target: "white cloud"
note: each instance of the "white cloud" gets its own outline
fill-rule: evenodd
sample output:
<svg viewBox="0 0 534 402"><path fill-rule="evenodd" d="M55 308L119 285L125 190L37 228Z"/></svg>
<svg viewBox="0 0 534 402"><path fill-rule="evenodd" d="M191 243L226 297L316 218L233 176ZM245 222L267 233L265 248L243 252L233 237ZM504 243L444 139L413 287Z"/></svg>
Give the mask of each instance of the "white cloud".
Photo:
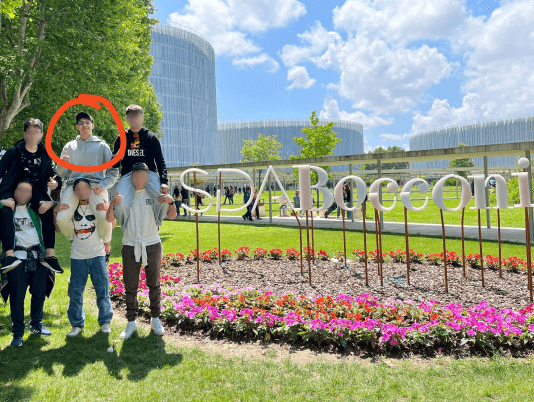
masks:
<svg viewBox="0 0 534 402"><path fill-rule="evenodd" d="M338 102L331 96L327 96L324 101L323 108L319 113L319 118L324 119L340 120L356 122L363 125L364 131L378 126L391 124L395 121L393 117L382 117L375 113L368 115L363 112L359 111L351 113L344 111L340 111Z"/></svg>
<svg viewBox="0 0 534 402"><path fill-rule="evenodd" d="M401 141L407 138L409 138L410 134L408 133L402 134L392 134L382 133L384 134L379 134L379 138L386 141Z"/></svg>
<svg viewBox="0 0 534 402"><path fill-rule="evenodd" d="M289 67L293 66L302 61L316 56L325 50L330 44L341 40L341 36L336 32L330 31L330 32L323 28L320 22L317 20L315 26L309 31L297 35L301 42L306 45L310 45L303 47L289 44L284 46L281 52L279 52L280 57L285 65Z"/></svg>
<svg viewBox="0 0 534 402"><path fill-rule="evenodd" d="M364 141L364 153L366 153L373 150L373 147L369 144L368 137L364 135L363 137Z"/></svg>
<svg viewBox="0 0 534 402"><path fill-rule="evenodd" d="M315 83L316 79L310 79L307 71L305 67L301 66L293 66L288 72L287 80L289 81L293 80L293 82L286 88L287 90L295 88L299 88L306 89L311 87Z"/></svg>
<svg viewBox="0 0 534 402"><path fill-rule="evenodd" d="M257 0L253 2L246 0L189 0L189 4L184 7L182 14L177 12L170 14L169 21L189 27L205 36L214 48L216 55L223 55L238 56L262 50L252 40L247 37L247 33L265 32L272 28L281 28L296 20L306 13L306 7L297 0Z"/></svg>
<svg viewBox="0 0 534 402"><path fill-rule="evenodd" d="M440 39L445 38L455 42L460 35L460 40L466 39L461 35L467 25L479 23L485 17L472 18L468 16L465 4L467 0L375 0L371 2L367 0L348 0L340 7L336 7L333 12L333 18L334 26L338 29L343 29L350 33L357 32L362 35L384 39L388 44L400 47L404 46L411 41L422 39Z"/></svg>
<svg viewBox="0 0 534 402"><path fill-rule="evenodd" d="M412 134L452 125L470 124L476 122L532 115L534 108L534 44L534 1L519 1L507 2L493 12L491 16L476 35L470 38L467 44L472 49L467 54L467 66L465 70L466 81L462 88L464 95L461 107L451 107L447 99L435 99L430 110L424 114L419 111L414 112Z"/></svg>
<svg viewBox="0 0 534 402"><path fill-rule="evenodd" d="M279 63L277 62L266 53L263 54L256 56L245 58L237 58L232 61L232 64L236 66L241 69L248 67L254 67L260 65L264 65L265 71L275 74L279 69Z"/></svg>
<svg viewBox="0 0 534 402"><path fill-rule="evenodd" d="M391 115L410 111L413 106L417 105L428 88L440 82L442 78L449 76L453 67L437 49L423 45L417 49L401 49L393 50L383 41L377 39L370 41L364 37L357 35L344 42L330 45L327 51L315 61L318 67L325 68L332 68L340 72L340 82L328 84L327 89L336 89L340 96L354 101L352 106L357 109L365 109L380 114Z"/></svg>

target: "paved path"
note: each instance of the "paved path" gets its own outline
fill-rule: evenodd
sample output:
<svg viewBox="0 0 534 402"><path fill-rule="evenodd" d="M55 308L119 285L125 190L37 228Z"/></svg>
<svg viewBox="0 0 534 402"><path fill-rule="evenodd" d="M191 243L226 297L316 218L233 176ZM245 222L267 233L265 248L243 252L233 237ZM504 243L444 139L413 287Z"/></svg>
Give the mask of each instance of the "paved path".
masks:
<svg viewBox="0 0 534 402"><path fill-rule="evenodd" d="M442 226L437 224L408 223L409 234L417 234L442 237ZM516 243L525 243L525 232L524 228L517 228L501 227L501 240ZM325 228L342 229L343 225L342 220L331 217L327 219L316 217L314 219L314 228ZM221 216L221 222L226 223L237 223L261 225L264 224L269 224L269 217L264 217L258 220L244 222L241 216ZM384 227L382 232L404 234L405 230L404 223L394 222L384 222ZM283 217L273 216L272 220L274 225L293 226L298 226L297 220L293 217ZM490 229L482 227L481 231L483 240L498 240L498 230L495 226ZM445 225L445 232L447 237L452 237L461 238L461 225ZM359 219L352 222L346 219L345 226L346 230L350 230L363 231L363 221ZM465 238L474 239L478 239L478 226L469 226L465 225L464 230ZM205 215L199 217L199 222L217 222L217 215ZM374 221L366 221L367 230L371 232L375 231ZM177 220L186 220L195 221L194 214L189 218L178 217ZM301 225L305 228L306 223L305 218L301 220ZM532 236L532 242L534 242L534 236Z"/></svg>

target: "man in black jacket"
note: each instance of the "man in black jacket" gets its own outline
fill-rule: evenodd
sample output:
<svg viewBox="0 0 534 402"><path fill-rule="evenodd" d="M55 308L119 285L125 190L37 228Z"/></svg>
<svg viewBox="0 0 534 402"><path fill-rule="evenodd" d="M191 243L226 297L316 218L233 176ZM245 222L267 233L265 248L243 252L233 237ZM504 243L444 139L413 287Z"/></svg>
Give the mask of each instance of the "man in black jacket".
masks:
<svg viewBox="0 0 534 402"><path fill-rule="evenodd" d="M131 179L132 167L135 163L141 162L147 164L149 171L149 180L146 187L147 191L155 201L160 194L169 194L168 180L167 175L167 167L164 159L160 142L156 134L141 125L144 120L143 107L133 104L126 107L126 119L130 127L126 132L126 151L124 156L121 161L113 166L120 169L121 177L118 184L117 189L122 198L122 205L127 208L132 201L135 188ZM114 144L113 155L117 155L120 148L120 136L118 136Z"/></svg>
<svg viewBox="0 0 534 402"><path fill-rule="evenodd" d="M61 187L61 178L57 176L55 166L47 152L45 146L41 141L44 133L42 121L35 118L28 118L24 124L24 138L20 140L10 149L4 155L0 160L0 199L10 207L0 209L0 226L2 237L2 245L6 255L0 269L5 272L18 266L21 262L14 254L15 228L12 215L15 208L14 192L19 182L25 179L33 185L33 193L31 207L39 216L41 220L44 245L46 249L46 257L42 264L54 272L64 273L55 256L55 228L53 220L53 202L47 192L47 187L53 190Z"/></svg>
<svg viewBox="0 0 534 402"><path fill-rule="evenodd" d="M189 191L183 187L182 187L180 191L180 193L182 197L182 205L186 205L189 206ZM184 207L184 212L183 217L187 216L187 211ZM177 213L179 216L180 214L179 209L178 208Z"/></svg>

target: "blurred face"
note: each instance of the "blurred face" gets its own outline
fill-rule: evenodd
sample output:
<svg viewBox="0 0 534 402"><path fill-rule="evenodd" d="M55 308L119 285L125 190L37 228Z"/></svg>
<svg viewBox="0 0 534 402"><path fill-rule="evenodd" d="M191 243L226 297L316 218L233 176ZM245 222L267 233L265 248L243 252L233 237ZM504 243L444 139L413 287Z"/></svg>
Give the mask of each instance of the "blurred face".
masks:
<svg viewBox="0 0 534 402"><path fill-rule="evenodd" d="M32 185L28 183L19 183L14 193L14 198L17 204L20 205L24 205L30 202L30 201L32 197Z"/></svg>
<svg viewBox="0 0 534 402"><path fill-rule="evenodd" d="M144 114L142 113L135 114L133 113L128 113L130 114L126 115L126 120L131 129L139 129L141 128L144 121Z"/></svg>
<svg viewBox="0 0 534 402"><path fill-rule="evenodd" d="M87 183L83 182L79 182L74 189L74 193L77 199L81 201L88 201L91 195L92 190L91 186Z"/></svg>
<svg viewBox="0 0 534 402"><path fill-rule="evenodd" d="M28 127L28 128L24 133L24 139L27 145L37 145L41 140L43 136L43 133L40 128L36 127Z"/></svg>
<svg viewBox="0 0 534 402"><path fill-rule="evenodd" d="M85 139L89 138L92 134L93 128L94 130L94 123L92 123L89 119L83 118L78 121L77 126L76 126L82 138Z"/></svg>
<svg viewBox="0 0 534 402"><path fill-rule="evenodd" d="M149 176L147 171L134 171L132 174L131 178L136 190L141 190L145 188L149 178Z"/></svg>

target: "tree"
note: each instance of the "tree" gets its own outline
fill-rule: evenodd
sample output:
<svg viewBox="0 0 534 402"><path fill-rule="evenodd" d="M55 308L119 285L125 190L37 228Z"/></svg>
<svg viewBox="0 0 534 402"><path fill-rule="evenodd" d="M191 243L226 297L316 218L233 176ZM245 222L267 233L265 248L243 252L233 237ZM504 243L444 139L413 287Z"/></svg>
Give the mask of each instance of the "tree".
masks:
<svg viewBox="0 0 534 402"><path fill-rule="evenodd" d="M400 169L409 169L409 162L397 162L393 163L381 163L381 169L389 169L393 170ZM405 151L405 149L401 147L394 145L396 146L391 146L386 149L380 146L373 150L367 152L368 154L379 153L387 153L392 152ZM377 163L372 163L370 164L364 164L362 167L363 170L377 170L378 168Z"/></svg>
<svg viewBox="0 0 534 402"><path fill-rule="evenodd" d="M288 159L313 158L323 157L333 154L337 143L342 141L336 137L337 133L332 131L332 127L334 126L334 122L331 122L326 125L319 125L319 119L316 115L316 111L314 109L310 118L311 124L312 127L304 127L300 130L307 135L304 137L293 137L294 141L301 147L299 156L292 156ZM318 176L316 172L312 170L311 173L311 180L312 184L318 181ZM332 179L330 166L321 166L328 174ZM298 169L293 169L293 173L294 177L298 177ZM319 193L316 189L317 199L317 207L319 200Z"/></svg>
<svg viewBox="0 0 534 402"><path fill-rule="evenodd" d="M258 132L258 140L243 140L244 142L241 152L243 158L240 162L253 162L273 160L279 160L283 159L280 155L280 148L284 145L276 140L276 135L266 135ZM258 169L259 173L258 182L258 187L261 187L261 175L262 169Z"/></svg>
<svg viewBox="0 0 534 402"><path fill-rule="evenodd" d="M205 184L205 179L201 176L197 175L196 180L196 184L197 186L201 186ZM191 178L194 174L195 173L190 173L190 186L193 187L195 183L194 178L195 177ZM200 164L199 162L195 162L190 165L191 166L193 167L200 166Z"/></svg>
<svg viewBox="0 0 534 402"><path fill-rule="evenodd" d="M148 16L155 11L150 0L87 0L83 2L75 2L68 0L46 0L38 1L20 0L21 7L11 9L12 13L2 14L0 37L0 143L4 149L9 147L21 137L23 121L28 117L37 117L47 124L60 106L81 94L93 94L103 96L113 104L122 116L127 104L136 103L142 105L145 111L145 126L157 133L162 116L154 91L148 79L151 70L152 58L149 54L151 39L150 27L158 21ZM112 117L105 107L98 111L88 106L79 105L69 108L59 120L54 131L53 147L57 154L66 142L76 136L74 117L79 111L86 110L95 118L95 133L112 145L118 132Z"/></svg>
<svg viewBox="0 0 534 402"><path fill-rule="evenodd" d="M458 159L450 160L449 164L449 168L466 167L473 167L476 165L468 158L464 159ZM468 172L464 170L459 170L454 173L462 177L466 178L468 174ZM459 143L458 145L460 148L465 147L465 143Z"/></svg>

